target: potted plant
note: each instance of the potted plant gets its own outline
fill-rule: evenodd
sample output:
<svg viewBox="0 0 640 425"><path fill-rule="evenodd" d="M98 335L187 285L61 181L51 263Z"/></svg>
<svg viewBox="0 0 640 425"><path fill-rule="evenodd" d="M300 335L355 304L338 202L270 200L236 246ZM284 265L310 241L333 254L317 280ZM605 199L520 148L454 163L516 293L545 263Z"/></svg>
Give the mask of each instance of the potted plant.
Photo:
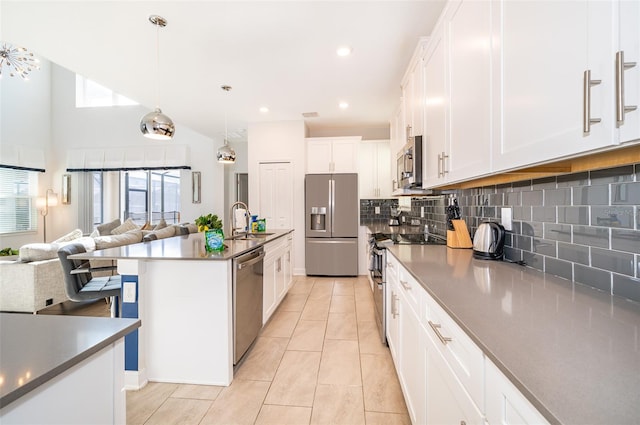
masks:
<svg viewBox="0 0 640 425"><path fill-rule="evenodd" d="M198 230L205 233L205 248L207 252L215 252L224 250L224 236L222 226L222 221L214 214L208 214L206 215L202 215L195 220L196 225L198 226Z"/></svg>

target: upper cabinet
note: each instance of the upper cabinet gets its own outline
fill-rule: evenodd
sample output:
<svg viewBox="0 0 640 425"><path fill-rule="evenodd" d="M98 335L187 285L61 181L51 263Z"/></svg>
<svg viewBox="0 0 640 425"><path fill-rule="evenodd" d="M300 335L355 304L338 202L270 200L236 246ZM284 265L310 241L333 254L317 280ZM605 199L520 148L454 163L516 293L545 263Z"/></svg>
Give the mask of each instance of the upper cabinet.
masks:
<svg viewBox="0 0 640 425"><path fill-rule="evenodd" d="M620 134L619 141L624 142L640 139L640 24L640 1L620 1L619 6L619 44L615 59L616 63L615 70L617 76L616 80L620 86L619 92L616 96L616 119Z"/></svg>
<svg viewBox="0 0 640 425"><path fill-rule="evenodd" d="M361 139L360 135L352 137L316 138L306 138L307 152L307 173L311 174L334 173L356 173L358 170L358 145Z"/></svg>
<svg viewBox="0 0 640 425"><path fill-rule="evenodd" d="M405 135L423 135L423 187L436 187L498 173L614 148L619 144L640 141L640 28L640 1L494 0L483 2L467 0L450 0L428 41L421 40L403 78L401 106ZM399 133L399 119L394 117L395 135Z"/></svg>
<svg viewBox="0 0 640 425"><path fill-rule="evenodd" d="M499 48L493 58L493 66L496 72L493 79L496 111L493 122L493 132L502 136L494 142L493 158L494 171L504 170L563 157L604 147L615 143L615 128L613 92L615 87L614 59L611 47L614 41L613 21L615 2L589 1L559 1L553 0L517 1L500 0L491 2L494 23L493 40Z"/></svg>
<svg viewBox="0 0 640 425"><path fill-rule="evenodd" d="M391 174L390 144L388 140L383 141L368 141L360 143L358 154L359 164L358 173L359 197L367 199L376 198L387 198L391 196L392 181Z"/></svg>
<svg viewBox="0 0 640 425"><path fill-rule="evenodd" d="M435 30L425 53L423 64L424 83L425 127L423 170L423 187L431 187L462 180L490 172L490 157L492 138L490 123L492 109L491 100L491 21L490 17L491 6L489 2L458 1L450 3Z"/></svg>

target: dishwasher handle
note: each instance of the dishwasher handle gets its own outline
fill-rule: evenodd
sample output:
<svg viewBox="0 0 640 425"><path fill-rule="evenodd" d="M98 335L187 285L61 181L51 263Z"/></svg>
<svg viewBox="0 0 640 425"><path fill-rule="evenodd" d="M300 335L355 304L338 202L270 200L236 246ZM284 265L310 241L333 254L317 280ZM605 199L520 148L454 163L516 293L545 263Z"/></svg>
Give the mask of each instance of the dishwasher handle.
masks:
<svg viewBox="0 0 640 425"><path fill-rule="evenodd" d="M262 251L258 253L258 255L248 260L239 261L237 264L238 269L240 270L245 267L252 265L262 260L265 256L265 255L264 251Z"/></svg>

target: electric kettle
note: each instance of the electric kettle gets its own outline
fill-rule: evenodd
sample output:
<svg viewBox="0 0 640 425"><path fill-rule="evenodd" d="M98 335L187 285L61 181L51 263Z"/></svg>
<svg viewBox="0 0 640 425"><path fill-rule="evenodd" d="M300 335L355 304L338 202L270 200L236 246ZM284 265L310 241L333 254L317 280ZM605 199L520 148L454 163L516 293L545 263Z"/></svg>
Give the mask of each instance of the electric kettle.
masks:
<svg viewBox="0 0 640 425"><path fill-rule="evenodd" d="M479 226L475 233L473 241L473 254L474 258L482 259L499 260L503 260L503 251L505 236L505 231L503 226L497 223L489 222L482 222Z"/></svg>

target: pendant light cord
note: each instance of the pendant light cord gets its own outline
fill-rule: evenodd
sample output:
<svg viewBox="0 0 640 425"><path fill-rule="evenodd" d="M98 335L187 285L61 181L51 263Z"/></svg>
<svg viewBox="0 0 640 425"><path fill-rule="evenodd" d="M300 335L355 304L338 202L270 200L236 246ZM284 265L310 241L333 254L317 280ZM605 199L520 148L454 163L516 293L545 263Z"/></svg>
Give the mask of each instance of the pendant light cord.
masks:
<svg viewBox="0 0 640 425"><path fill-rule="evenodd" d="M159 83L160 63L159 40L159 34L160 24L159 20L156 24L156 91L155 95L156 99L156 108L159 109Z"/></svg>

